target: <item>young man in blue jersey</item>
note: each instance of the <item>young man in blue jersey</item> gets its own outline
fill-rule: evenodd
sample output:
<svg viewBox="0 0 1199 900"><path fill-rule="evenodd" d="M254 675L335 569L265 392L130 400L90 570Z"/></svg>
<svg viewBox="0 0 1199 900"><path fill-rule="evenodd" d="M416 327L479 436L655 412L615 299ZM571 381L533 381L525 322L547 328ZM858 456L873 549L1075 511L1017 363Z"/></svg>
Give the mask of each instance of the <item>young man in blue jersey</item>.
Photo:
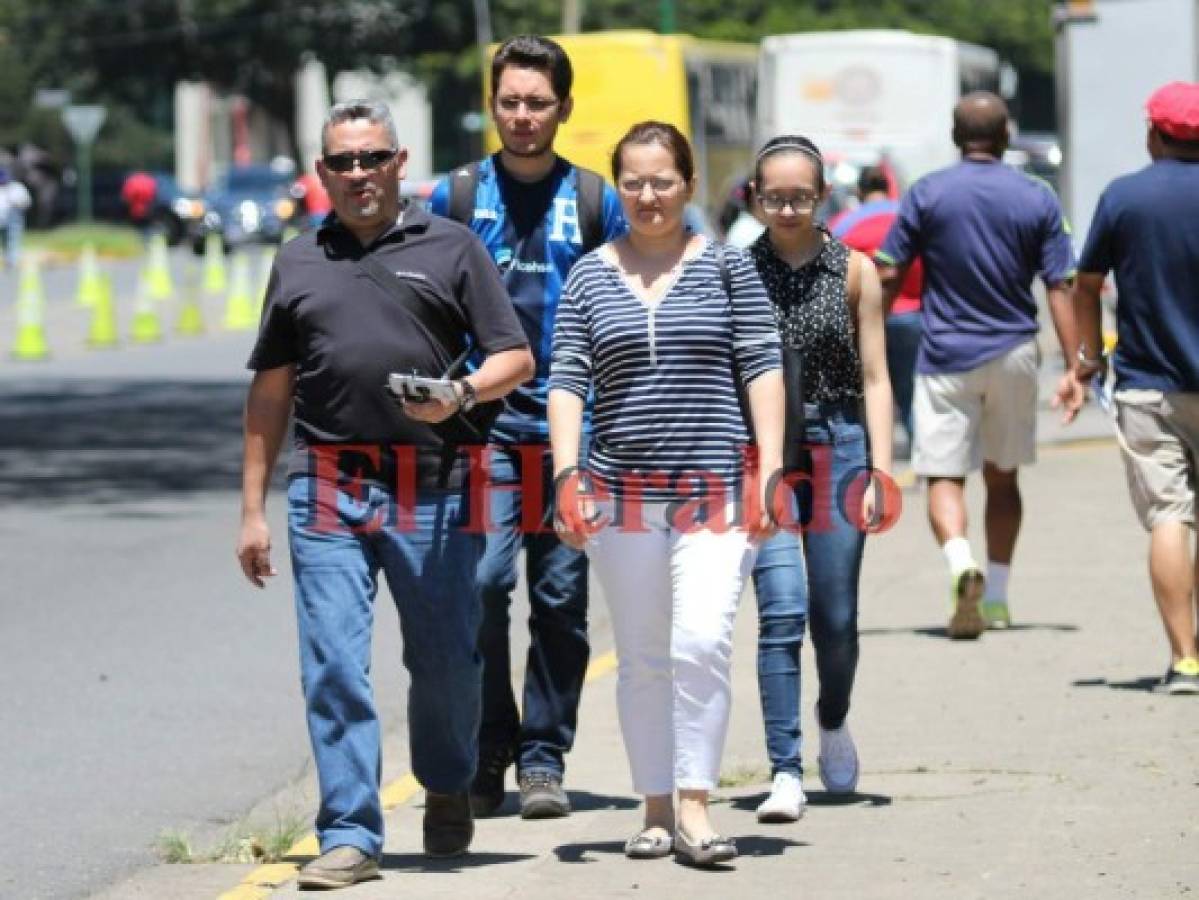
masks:
<svg viewBox="0 0 1199 900"><path fill-rule="evenodd" d="M543 37L526 35L509 39L495 52L491 72L492 112L502 146L501 152L455 171L435 189L429 204L433 212L463 221L480 237L498 266L537 361L536 376L510 396L490 436L490 527L477 578L485 611L478 646L484 661L483 708L478 769L470 794L475 815L492 814L503 803L506 768L516 761L522 818L567 816L571 805L563 788L564 756L573 744L580 693L589 655L587 632L588 572L586 556L562 543L549 527L547 507L553 495L546 406L550 351L559 294L571 266L586 252L626 230L617 194L597 176L554 154L556 129L572 114L572 68L561 46ZM522 547L526 553L530 638L521 711L512 689L509 635L511 593L517 583L517 557Z"/></svg>

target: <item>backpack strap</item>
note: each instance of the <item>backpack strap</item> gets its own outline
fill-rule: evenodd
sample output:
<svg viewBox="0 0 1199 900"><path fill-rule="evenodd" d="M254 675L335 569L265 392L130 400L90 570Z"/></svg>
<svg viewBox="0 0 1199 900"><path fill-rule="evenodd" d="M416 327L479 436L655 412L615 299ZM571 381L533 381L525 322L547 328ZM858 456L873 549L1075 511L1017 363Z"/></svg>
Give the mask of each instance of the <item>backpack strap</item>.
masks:
<svg viewBox="0 0 1199 900"><path fill-rule="evenodd" d="M583 252L588 253L603 243L603 202L604 180L600 175L591 170L576 166L576 179L577 209Z"/></svg>
<svg viewBox="0 0 1199 900"><path fill-rule="evenodd" d="M450 177L450 193L448 211L448 217L469 227L474 214L476 196L479 179L479 163L474 161L455 170Z"/></svg>

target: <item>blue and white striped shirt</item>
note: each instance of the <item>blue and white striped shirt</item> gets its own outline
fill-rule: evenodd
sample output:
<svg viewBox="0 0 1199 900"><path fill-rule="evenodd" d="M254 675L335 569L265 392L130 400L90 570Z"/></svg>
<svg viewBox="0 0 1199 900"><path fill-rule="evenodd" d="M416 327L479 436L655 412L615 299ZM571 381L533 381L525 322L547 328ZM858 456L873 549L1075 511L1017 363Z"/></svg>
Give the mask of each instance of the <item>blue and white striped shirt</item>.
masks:
<svg viewBox="0 0 1199 900"><path fill-rule="evenodd" d="M765 372L781 368L778 331L769 301L752 261L738 249L724 248L733 296L724 293L714 246L710 241L700 254L683 263L674 283L654 305L647 304L632 291L616 268L595 251L581 258L572 270L560 298L554 335L549 388L565 390L585 399L594 387L593 429L588 469L616 498L638 493L646 501L665 501L696 493L694 480L679 482L680 476L702 473L729 491L739 490L748 435L736 392L735 371L747 385Z"/></svg>

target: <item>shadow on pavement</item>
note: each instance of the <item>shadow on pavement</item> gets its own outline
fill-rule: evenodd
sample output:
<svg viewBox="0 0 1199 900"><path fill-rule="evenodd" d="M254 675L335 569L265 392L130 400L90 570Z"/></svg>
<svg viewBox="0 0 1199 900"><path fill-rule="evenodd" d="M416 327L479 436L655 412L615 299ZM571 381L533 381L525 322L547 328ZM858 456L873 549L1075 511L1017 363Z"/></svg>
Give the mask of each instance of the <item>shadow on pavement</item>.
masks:
<svg viewBox="0 0 1199 900"><path fill-rule="evenodd" d="M859 631L860 637L914 634L941 640L950 640L945 626L922 626L913 627L864 628ZM1080 627L1071 623L1018 623L1003 629L989 629L986 633L990 635L1001 634L1005 632L1038 631L1077 632Z"/></svg>
<svg viewBox="0 0 1199 900"><path fill-rule="evenodd" d="M810 845L805 842L795 841L788 838L782 838L757 835L736 836L736 841L739 857L762 857L782 855L788 848L806 847Z"/></svg>
<svg viewBox="0 0 1199 900"><path fill-rule="evenodd" d="M623 855L625 842L617 840L601 842L566 844L555 847L553 851L559 861L565 863L581 863L594 861L588 858L589 853L613 855Z"/></svg>
<svg viewBox="0 0 1199 900"><path fill-rule="evenodd" d="M567 793L574 811L625 810L639 808L642 802L637 798L633 797L599 794L583 791L568 790Z"/></svg>
<svg viewBox="0 0 1199 900"><path fill-rule="evenodd" d="M1161 683L1161 677L1143 677L1133 680L1112 682L1102 678L1077 679L1071 683L1073 687L1106 687L1114 690L1152 693Z"/></svg>
<svg viewBox="0 0 1199 900"><path fill-rule="evenodd" d="M638 808L641 804L639 799L632 797L598 794L570 789L566 790L573 812L588 812L606 810L624 810ZM489 819L515 817L519 816L519 793L507 791L502 805L486 816L477 817Z"/></svg>
<svg viewBox="0 0 1199 900"><path fill-rule="evenodd" d="M854 792L850 794L832 794L822 791L805 790L809 806L852 806L883 807L892 805L892 798L887 795ZM758 793L735 798L729 803L733 808L744 811L754 811L769 795L769 790Z"/></svg>
<svg viewBox="0 0 1199 900"><path fill-rule="evenodd" d="M246 391L245 381L228 383L66 379L0 383L0 502L60 502L115 503L212 490L237 490L240 483L242 436L241 413Z"/></svg>
<svg viewBox="0 0 1199 900"><path fill-rule="evenodd" d="M418 853L405 854L385 853L381 856L380 869L387 871L402 871L411 872L450 873L477 867L521 862L533 858L535 854L503 853L492 853L471 851L461 856L443 859L434 859Z"/></svg>

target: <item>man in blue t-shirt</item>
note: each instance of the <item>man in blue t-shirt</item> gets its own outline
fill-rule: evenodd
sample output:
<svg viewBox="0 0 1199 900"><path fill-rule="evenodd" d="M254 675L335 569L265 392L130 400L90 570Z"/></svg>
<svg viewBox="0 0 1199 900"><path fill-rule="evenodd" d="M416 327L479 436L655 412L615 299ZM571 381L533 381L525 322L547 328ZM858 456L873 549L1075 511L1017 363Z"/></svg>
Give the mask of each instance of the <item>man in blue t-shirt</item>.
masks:
<svg viewBox="0 0 1199 900"><path fill-rule="evenodd" d="M1008 626L1007 581L1022 514L1017 467L1035 461L1037 370L1039 365L1037 309L1030 287L1038 274L1047 286L1049 307L1064 352L1073 345L1073 319L1067 285L1074 273L1073 249L1058 202L1051 188L1000 162L1009 138L1007 105L995 94L976 92L963 97L955 107L953 137L962 154L961 162L920 179L902 200L898 216L877 255L888 304L897 294L908 264L921 256L926 272L922 296L923 326L913 398L914 429L913 471L927 479L930 523L947 561L951 577L950 638L976 638L988 627ZM981 466L986 489L987 577L983 576L966 537L965 477ZM1077 391L1077 385L1064 377L1058 395Z"/></svg>
<svg viewBox="0 0 1199 900"><path fill-rule="evenodd" d="M1119 299L1116 310L1118 339L1114 355L1115 401L1119 439L1133 505L1150 538L1150 580L1170 645L1171 662L1161 686L1168 693L1199 694L1199 651L1196 644L1195 574L1191 545L1194 540L1196 461L1199 456L1199 84L1176 82L1159 89L1149 100L1148 150L1154 162L1139 171L1114 180L1101 195L1079 265L1075 304L1079 322L1078 378L1088 380L1102 369L1099 295L1107 272L1114 270Z"/></svg>
<svg viewBox="0 0 1199 900"><path fill-rule="evenodd" d="M550 526L547 511L553 494L546 408L550 354L559 294L571 267L586 251L625 232L626 226L616 194L597 174L579 169L553 152L555 131L572 113L570 61L559 45L545 38L525 35L507 40L493 57L491 72L492 111L502 146L500 153L458 170L436 187L429 204L434 213L460 218L481 238L501 272L537 362L536 376L510 395L490 437L490 526L477 577L484 609L478 647L485 663L479 765L470 796L475 815L489 815L503 803L505 770L515 759L523 818L567 816L571 807L562 786L565 756L573 744L579 699L589 656L587 631L588 571L586 555L563 544ZM530 639L521 715L512 690L509 642L509 610L517 576L517 557L522 546L526 552ZM465 186L474 190L462 212L454 194Z"/></svg>

